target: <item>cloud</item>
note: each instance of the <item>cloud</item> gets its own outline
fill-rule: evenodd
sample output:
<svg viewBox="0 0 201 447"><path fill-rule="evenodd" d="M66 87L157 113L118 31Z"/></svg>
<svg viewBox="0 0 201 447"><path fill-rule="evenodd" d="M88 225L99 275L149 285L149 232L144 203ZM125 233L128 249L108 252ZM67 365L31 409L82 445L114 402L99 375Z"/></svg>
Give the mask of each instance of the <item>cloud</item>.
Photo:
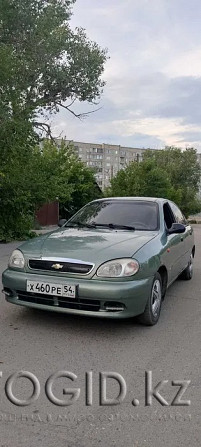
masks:
<svg viewBox="0 0 201 447"><path fill-rule="evenodd" d="M172 77L183 76L189 76L196 77L196 76L200 77L201 73L201 45L199 45L198 48L192 48L188 50L185 50L181 51L177 58L172 60L168 63L166 65L164 72Z"/></svg>
<svg viewBox="0 0 201 447"><path fill-rule="evenodd" d="M108 47L110 57L105 68L104 78L107 82L100 104L101 110L89 116L84 122L80 122L70 115L62 110L53 120L55 133L60 131L70 139L85 141L108 142L125 145L151 147L161 147L168 144L178 144L184 147L193 143L200 151L201 143L201 109L200 105L201 91L201 43L200 24L201 4L199 0L192 0L191 4L186 0L178 0L172 3L165 0L156 0L152 3L148 0L109 0L92 0L78 0L75 4L72 26L83 26L91 39L96 41L103 47ZM91 106L86 104L76 104L76 111L91 110Z"/></svg>

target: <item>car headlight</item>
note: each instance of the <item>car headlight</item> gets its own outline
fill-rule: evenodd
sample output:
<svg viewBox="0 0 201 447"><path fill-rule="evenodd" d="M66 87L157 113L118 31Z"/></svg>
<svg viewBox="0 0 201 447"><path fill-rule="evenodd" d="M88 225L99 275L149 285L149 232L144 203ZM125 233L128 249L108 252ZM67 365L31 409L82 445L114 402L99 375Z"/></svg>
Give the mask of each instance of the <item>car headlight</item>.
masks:
<svg viewBox="0 0 201 447"><path fill-rule="evenodd" d="M24 256L20 250L14 250L9 260L8 266L12 268L24 268L25 262Z"/></svg>
<svg viewBox="0 0 201 447"><path fill-rule="evenodd" d="M122 259L116 259L105 263L100 266L97 271L97 276L102 277L108 277L112 278L119 277L129 277L136 274L138 272L139 268L139 263L134 259L128 258L124 258Z"/></svg>

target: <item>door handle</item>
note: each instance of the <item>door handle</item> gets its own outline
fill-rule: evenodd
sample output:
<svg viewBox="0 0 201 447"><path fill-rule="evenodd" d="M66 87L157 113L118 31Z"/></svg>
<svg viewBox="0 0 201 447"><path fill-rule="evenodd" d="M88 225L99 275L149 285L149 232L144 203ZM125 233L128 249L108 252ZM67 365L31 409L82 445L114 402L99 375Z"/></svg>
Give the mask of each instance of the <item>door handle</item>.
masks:
<svg viewBox="0 0 201 447"><path fill-rule="evenodd" d="M181 237L181 241L185 240L183 239L185 238Z"/></svg>

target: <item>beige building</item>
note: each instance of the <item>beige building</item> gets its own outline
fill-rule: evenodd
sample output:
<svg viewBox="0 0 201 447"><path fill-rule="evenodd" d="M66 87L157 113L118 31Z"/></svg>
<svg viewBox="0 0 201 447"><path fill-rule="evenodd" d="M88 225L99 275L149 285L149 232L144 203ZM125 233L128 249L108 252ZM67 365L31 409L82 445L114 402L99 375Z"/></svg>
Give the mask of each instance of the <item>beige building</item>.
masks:
<svg viewBox="0 0 201 447"><path fill-rule="evenodd" d="M83 161L89 167L94 168L97 182L101 189L103 189L109 185L111 180L117 173L121 169L126 167L130 162L135 161L141 161L143 152L147 149L137 148L125 147L117 145L90 143L79 142L71 140L67 142L71 142L74 146L79 159Z"/></svg>

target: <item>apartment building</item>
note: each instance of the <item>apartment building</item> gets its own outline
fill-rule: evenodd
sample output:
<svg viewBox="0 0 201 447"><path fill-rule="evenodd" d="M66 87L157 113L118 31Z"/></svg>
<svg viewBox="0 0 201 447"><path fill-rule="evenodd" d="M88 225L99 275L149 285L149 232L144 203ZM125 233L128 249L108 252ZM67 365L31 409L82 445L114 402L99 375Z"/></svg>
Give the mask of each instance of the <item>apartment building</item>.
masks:
<svg viewBox="0 0 201 447"><path fill-rule="evenodd" d="M117 145L90 143L79 142L71 140L67 140L67 142L72 143L79 158L81 160L89 167L94 169L97 183L101 189L105 189L109 185L111 180L116 174L119 170L126 167L130 162L135 161L141 161L143 152L147 149L137 148L125 147ZM58 139L58 145L61 143Z"/></svg>

